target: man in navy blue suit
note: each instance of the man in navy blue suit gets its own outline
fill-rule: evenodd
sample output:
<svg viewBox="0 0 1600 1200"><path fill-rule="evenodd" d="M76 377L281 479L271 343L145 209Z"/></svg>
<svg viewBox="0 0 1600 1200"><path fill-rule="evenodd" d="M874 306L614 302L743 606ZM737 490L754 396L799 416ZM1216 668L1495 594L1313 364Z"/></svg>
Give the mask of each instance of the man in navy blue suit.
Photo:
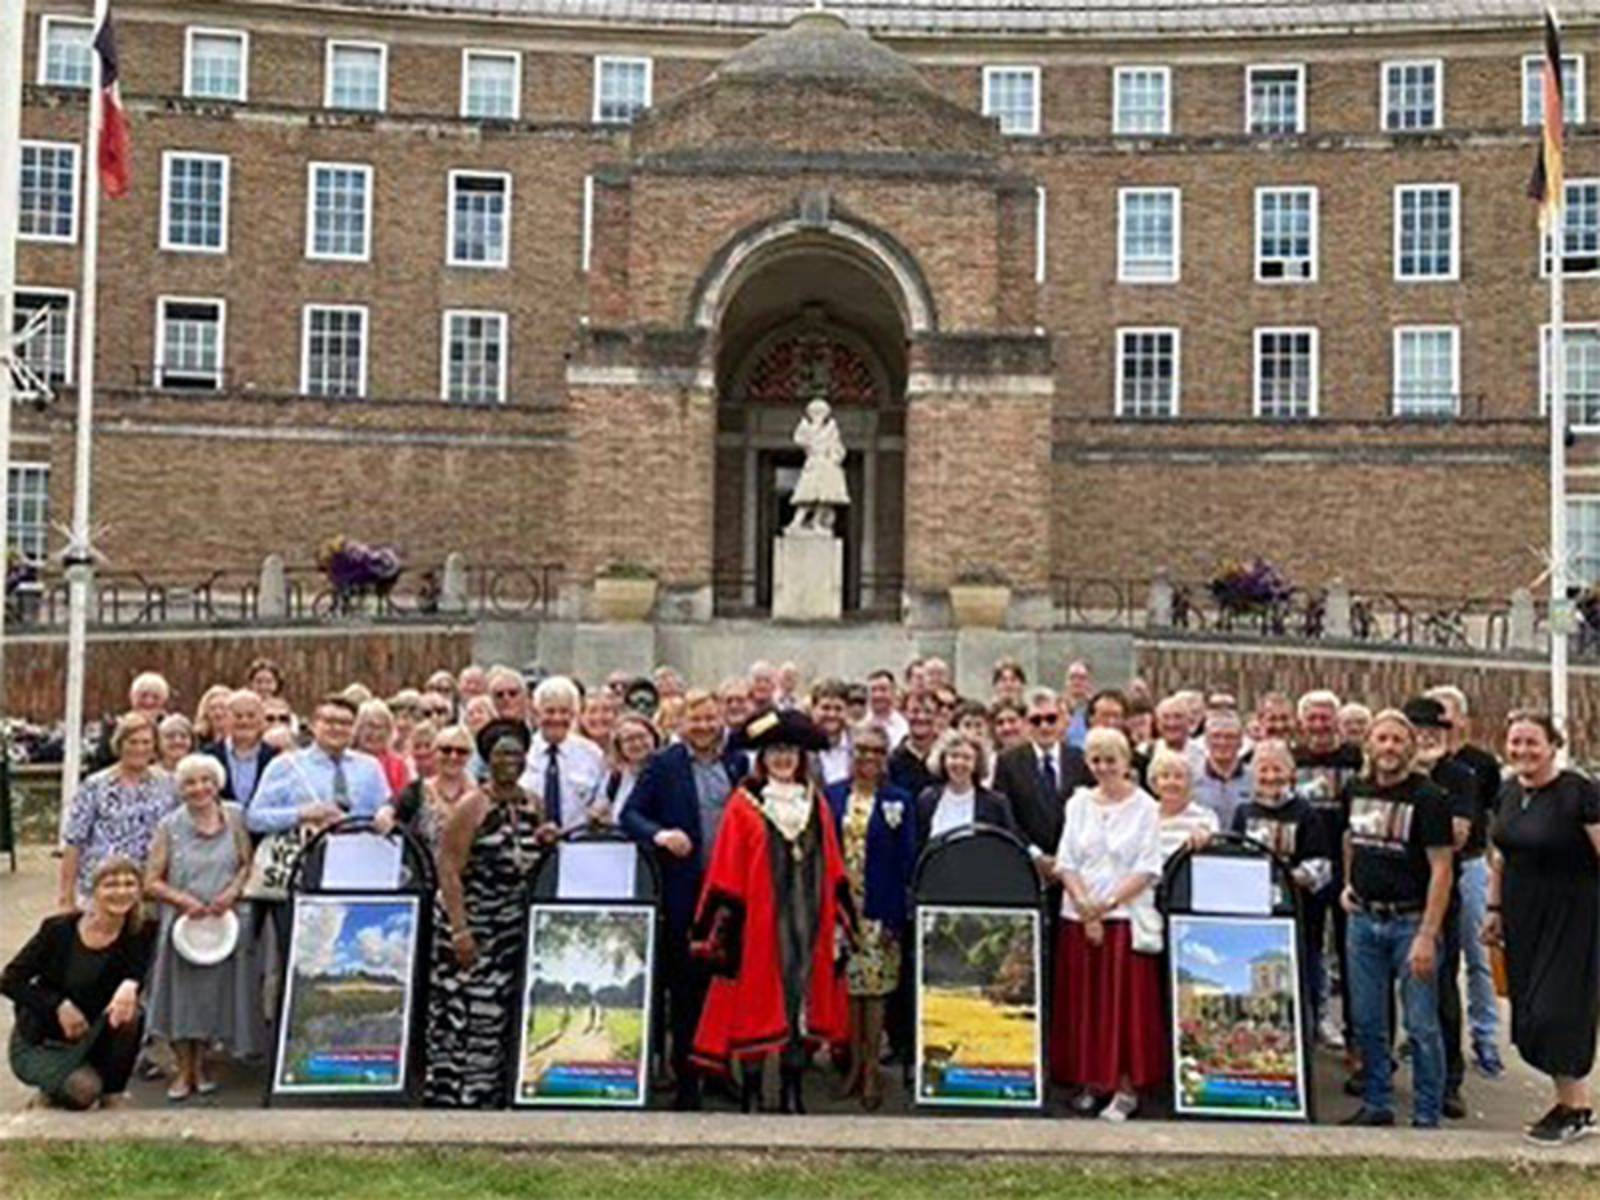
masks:
<svg viewBox="0 0 1600 1200"><path fill-rule="evenodd" d="M221 799L236 801L242 808L250 802L266 766L277 752L261 740L265 730L265 712L262 700L253 690L242 689L232 693L228 700L230 717L228 737L201 747L200 752L214 758L223 765L224 783L219 795Z"/></svg>
<svg viewBox="0 0 1600 1200"><path fill-rule="evenodd" d="M689 935L699 897L701 882L728 798L742 780L746 770L745 756L724 749L721 709L715 694L695 688L687 693L680 732L682 740L656 753L645 765L621 819L622 826L639 844L656 848L661 867L666 933L662 959L670 1012L671 1058L678 1088L675 1108L700 1108L700 1084L689 1057L709 981L706 971L689 953Z"/></svg>

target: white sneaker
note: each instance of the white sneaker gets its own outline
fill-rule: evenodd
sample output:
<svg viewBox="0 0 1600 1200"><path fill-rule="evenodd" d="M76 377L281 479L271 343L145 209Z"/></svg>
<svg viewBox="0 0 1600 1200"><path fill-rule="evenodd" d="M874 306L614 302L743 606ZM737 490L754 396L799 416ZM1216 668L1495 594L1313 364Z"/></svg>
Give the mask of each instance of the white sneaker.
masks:
<svg viewBox="0 0 1600 1200"><path fill-rule="evenodd" d="M1106 1106L1099 1114L1100 1119L1118 1122L1124 1122L1138 1110L1138 1100L1135 1095L1123 1092L1117 1092Z"/></svg>
<svg viewBox="0 0 1600 1200"><path fill-rule="evenodd" d="M1331 1050L1340 1051L1345 1049L1346 1045L1342 1030L1338 1022L1330 1016L1323 1017L1319 1029L1319 1036L1324 1046Z"/></svg>

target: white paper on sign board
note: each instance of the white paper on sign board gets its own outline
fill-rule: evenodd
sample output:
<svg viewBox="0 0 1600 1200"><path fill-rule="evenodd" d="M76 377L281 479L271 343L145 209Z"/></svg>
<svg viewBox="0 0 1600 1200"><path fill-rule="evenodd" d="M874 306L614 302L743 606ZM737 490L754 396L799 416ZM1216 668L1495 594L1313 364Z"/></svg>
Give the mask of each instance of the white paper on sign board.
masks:
<svg viewBox="0 0 1600 1200"><path fill-rule="evenodd" d="M567 842L560 845L558 853L558 898L564 900L632 900L635 894L637 863L637 850L632 842Z"/></svg>
<svg viewBox="0 0 1600 1200"><path fill-rule="evenodd" d="M1190 910L1197 913L1214 913L1268 915L1272 912L1271 861L1265 857L1244 857L1199 854L1190 859Z"/></svg>
<svg viewBox="0 0 1600 1200"><path fill-rule="evenodd" d="M355 890L396 891L400 884L402 845L400 840L364 832L329 836L324 841L322 887Z"/></svg>

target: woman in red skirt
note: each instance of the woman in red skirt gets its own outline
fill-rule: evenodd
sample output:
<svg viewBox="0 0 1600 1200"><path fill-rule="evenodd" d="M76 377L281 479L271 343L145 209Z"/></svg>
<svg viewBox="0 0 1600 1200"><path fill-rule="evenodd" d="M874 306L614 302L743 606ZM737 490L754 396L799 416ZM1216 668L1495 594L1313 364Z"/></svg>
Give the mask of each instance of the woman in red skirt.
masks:
<svg viewBox="0 0 1600 1200"><path fill-rule="evenodd" d="M1156 1088L1167 1075L1167 1053L1162 1013L1160 920L1154 905L1154 886L1162 870L1159 806L1133 779L1130 746L1121 731L1102 727L1089 731L1083 752L1097 785L1077 790L1068 801L1055 866L1064 888L1056 965L1052 1035L1052 1079L1076 1092L1072 1107L1086 1116L1097 1108L1104 1119L1124 1121L1138 1109L1138 1093Z"/></svg>

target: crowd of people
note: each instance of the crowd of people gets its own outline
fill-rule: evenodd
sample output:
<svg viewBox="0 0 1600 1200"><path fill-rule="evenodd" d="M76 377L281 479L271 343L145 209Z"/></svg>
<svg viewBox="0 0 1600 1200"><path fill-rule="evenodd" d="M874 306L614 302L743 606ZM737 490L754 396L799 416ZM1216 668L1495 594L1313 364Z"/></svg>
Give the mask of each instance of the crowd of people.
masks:
<svg viewBox="0 0 1600 1200"><path fill-rule="evenodd" d="M1330 691L1255 696L1248 708L1232 693L1097 687L1089 663L1068 664L1060 691L1030 682L1016 661L995 664L988 696L962 696L946 663L933 657L859 679L803 682L798 667L761 662L712 689L691 686L672 668L587 682L472 664L381 699L357 683L297 714L277 664L251 662L239 685L207 688L189 717L159 674L138 675L96 770L78 788L64 822L58 907L0 977L19 1014L9 1056L14 1073L56 1103L78 1109L119 1104L140 1062L162 1064L174 1103L215 1088L208 1059L264 1052L289 910L263 871L263 847L358 818L411 835L434 856L438 878L425 1035L424 1100L450 1108L503 1106L527 886L537 866L570 831L615 826L658 861L663 919L657 979L665 1008L659 1070L680 1109L700 1108L710 1087L747 1110L763 1105L762 1064L774 1064L779 1108L804 1111L804 1075L826 1059L867 1110L884 1102L884 1062L910 1063L914 1045L910 919L913 868L929 842L974 825L1005 829L1027 850L1047 908L1049 1074L1074 1112L1119 1121L1158 1107L1171 1075L1158 884L1170 856L1234 833L1277 857L1299 901L1309 1031L1345 1059L1352 1125L1394 1124L1393 1073L1408 1058L1418 1128L1463 1116L1468 1061L1489 1082L1502 1076L1494 957L1503 953L1512 1045L1552 1082L1555 1104L1526 1131L1538 1143L1568 1142L1595 1128L1587 1084L1600 1020L1600 789L1586 774L1561 767L1562 733L1541 713L1515 713L1488 748L1472 742L1469 697L1445 685L1386 708L1345 701ZM227 960L201 965L173 949L179 919L231 913L244 931Z"/></svg>

